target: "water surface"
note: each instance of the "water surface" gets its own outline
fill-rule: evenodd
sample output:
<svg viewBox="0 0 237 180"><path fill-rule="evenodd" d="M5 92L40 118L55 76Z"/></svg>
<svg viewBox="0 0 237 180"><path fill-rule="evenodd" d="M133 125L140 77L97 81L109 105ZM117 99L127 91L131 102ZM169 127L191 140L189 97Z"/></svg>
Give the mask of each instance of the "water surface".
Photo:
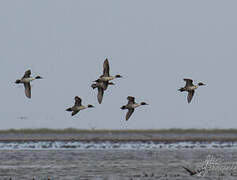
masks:
<svg viewBox="0 0 237 180"><path fill-rule="evenodd" d="M1 179L7 179L11 177L14 179L30 179L34 178L43 180L49 178L57 180L80 180L102 180L106 179L110 180L129 180L132 178L135 180L158 179L163 180L167 179L180 180L185 180L200 179L199 177L191 177L185 172L181 166L186 166L192 168L197 168L203 164L207 156L211 154L223 158L227 161L233 162L237 162L237 151L231 149L227 150L217 149L197 149L163 150L158 150L33 150L1 150L0 161ZM222 179L231 180L237 179L237 172L226 172L222 174L214 172L200 178L203 179Z"/></svg>

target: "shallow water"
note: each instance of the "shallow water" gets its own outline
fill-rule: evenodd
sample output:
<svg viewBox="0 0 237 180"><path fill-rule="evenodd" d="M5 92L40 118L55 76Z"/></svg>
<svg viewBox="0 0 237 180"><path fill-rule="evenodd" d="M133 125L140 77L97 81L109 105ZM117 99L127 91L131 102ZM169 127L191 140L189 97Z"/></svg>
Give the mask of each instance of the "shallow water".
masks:
<svg viewBox="0 0 237 180"><path fill-rule="evenodd" d="M206 135L200 134L175 134L137 133L82 133L80 134L0 134L0 180L9 180L10 177L14 180L31 180L34 178L37 180L45 180L49 178L52 180L157 180L193 180L197 179L208 180L237 180L237 141L231 141L236 138L236 134L210 134ZM207 172L204 177L190 176L181 166L186 166L190 168L197 169L204 165L208 155L212 155L217 161L218 166L223 165L222 169L229 164L236 168L231 170L227 168L223 173L219 170ZM190 141L184 141L184 139L190 139ZM109 137L111 141L105 140ZM216 140L223 139L219 141L214 141Z"/></svg>
<svg viewBox="0 0 237 180"><path fill-rule="evenodd" d="M126 150L149 150L154 149L152 150L163 149L221 149L219 148L226 149L237 149L237 142L175 142L171 143L157 142L148 141L144 142L134 141L136 142L130 141L126 142L96 141L80 142L82 141L12 141L8 141L6 142L0 142L0 150L62 150L71 149L86 150L84 149L91 150L107 150L111 149Z"/></svg>
<svg viewBox="0 0 237 180"><path fill-rule="evenodd" d="M134 180L150 180L154 179L165 180L192 180L196 179L213 180L237 180L237 172L227 171L223 173L217 172L211 172L202 177L189 176L181 166L186 166L192 168L197 168L203 165L208 155L213 155L214 157L224 159L223 161L233 163L237 162L237 151L233 149L177 149L139 150L122 150L117 150L0 150L0 165L1 179L9 179L9 176L16 180L23 179L31 179L33 178L43 180L49 178L57 180L130 180L131 178Z"/></svg>

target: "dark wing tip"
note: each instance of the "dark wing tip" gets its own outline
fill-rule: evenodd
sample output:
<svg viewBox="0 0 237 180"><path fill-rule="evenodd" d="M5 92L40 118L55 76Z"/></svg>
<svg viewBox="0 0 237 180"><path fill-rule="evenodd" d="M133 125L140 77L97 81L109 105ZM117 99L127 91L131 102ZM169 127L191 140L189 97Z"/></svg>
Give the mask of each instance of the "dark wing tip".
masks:
<svg viewBox="0 0 237 180"><path fill-rule="evenodd" d="M66 111L72 111L72 108L67 108Z"/></svg>
<svg viewBox="0 0 237 180"><path fill-rule="evenodd" d="M81 101L81 98L77 96L75 96L74 100L77 101Z"/></svg>
<svg viewBox="0 0 237 180"><path fill-rule="evenodd" d="M127 98L128 100L130 99L134 99L136 98L132 96L128 96Z"/></svg>
<svg viewBox="0 0 237 180"><path fill-rule="evenodd" d="M126 109L126 106L124 105L119 109Z"/></svg>
<svg viewBox="0 0 237 180"><path fill-rule="evenodd" d="M25 71L25 74L29 74L30 75L31 74L31 70L29 69Z"/></svg>
<svg viewBox="0 0 237 180"><path fill-rule="evenodd" d="M187 78L182 79L186 82L188 81L189 82L193 82L193 80L188 78Z"/></svg>

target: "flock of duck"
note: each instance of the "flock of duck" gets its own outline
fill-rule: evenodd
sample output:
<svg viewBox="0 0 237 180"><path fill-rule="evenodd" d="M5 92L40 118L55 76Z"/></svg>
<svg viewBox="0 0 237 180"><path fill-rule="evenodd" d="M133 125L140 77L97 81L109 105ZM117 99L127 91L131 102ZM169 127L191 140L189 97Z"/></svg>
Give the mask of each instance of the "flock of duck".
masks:
<svg viewBox="0 0 237 180"><path fill-rule="evenodd" d="M91 87L98 90L97 96L98 102L100 105L102 102L103 96L109 85L113 85L115 84L111 81L117 78L122 78L122 76L120 75L111 76L110 73L110 68L108 59L106 58L103 64L103 73L97 80L93 81L93 83ZM27 98L31 98L31 87L30 82L37 79L42 79L42 77L41 76L31 77L31 70L27 70L22 78L15 81L16 84L24 84L25 90L25 94ZM196 85L193 84L193 80L191 79L184 79L184 80L187 84L179 89L177 89L181 92L186 91L188 92L187 100L189 104L190 103L193 97L195 91L198 87L206 85L204 83L200 82ZM128 110L125 118L126 122L131 116L136 108L143 105L149 105L145 102L137 103L135 101L135 97L131 96L127 97L128 102L127 104L122 106L121 108L122 110L126 109ZM94 106L90 104L86 105L88 106L82 105L82 100L80 97L76 96L74 98L75 102L73 106L69 108L66 109L66 111L70 111L72 116L76 114L81 110L94 107Z"/></svg>

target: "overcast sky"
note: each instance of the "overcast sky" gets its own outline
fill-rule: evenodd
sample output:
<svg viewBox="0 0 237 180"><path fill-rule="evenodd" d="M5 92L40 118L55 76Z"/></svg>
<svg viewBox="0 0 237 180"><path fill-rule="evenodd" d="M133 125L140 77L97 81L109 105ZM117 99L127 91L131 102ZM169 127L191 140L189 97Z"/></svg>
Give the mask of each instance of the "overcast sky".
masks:
<svg viewBox="0 0 237 180"><path fill-rule="evenodd" d="M169 1L147 0L77 0L42 0L38 1L24 0L1 0L0 5L0 92L0 112L1 122L0 129L17 128L66 128L129 129L173 128L237 128L237 103L236 99L237 85L236 81L237 55L237 1L223 0ZM113 80L116 85L108 88L104 95L103 102L100 106L97 101L97 91L90 87L92 81L102 74L103 60L109 58L111 75L121 74L124 78ZM21 78L27 69L31 69L32 75L41 75L44 79L32 82L32 100L25 97L23 85L14 84L15 79ZM186 92L181 93L176 90L185 85L183 78L193 78L195 83L204 82L207 86L198 88L190 104L187 103ZM137 102L145 101L151 105L137 108L129 121L125 121L126 111L119 110L121 106L127 103L127 95L135 96ZM82 97L82 104L94 104L95 108L84 110L72 117L65 109L73 105L75 95ZM18 119L24 115L28 119Z"/></svg>

